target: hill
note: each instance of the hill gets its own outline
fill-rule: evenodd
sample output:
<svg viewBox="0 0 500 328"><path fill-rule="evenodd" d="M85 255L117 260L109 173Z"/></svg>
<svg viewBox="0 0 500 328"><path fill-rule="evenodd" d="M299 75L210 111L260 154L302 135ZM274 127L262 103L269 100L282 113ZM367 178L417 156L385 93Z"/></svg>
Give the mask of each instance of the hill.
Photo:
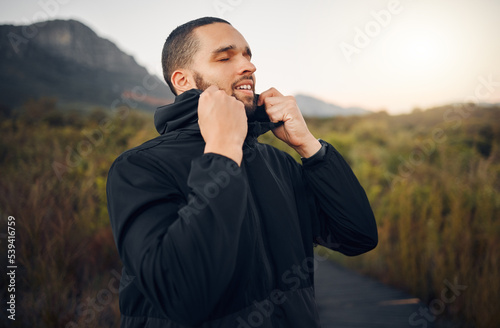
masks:
<svg viewBox="0 0 500 328"><path fill-rule="evenodd" d="M362 115L371 113L373 112L357 107L353 107L345 108L334 104L328 103L313 97L305 95L299 94L295 96L295 98L300 109L303 115L307 117L330 117L339 116Z"/></svg>
<svg viewBox="0 0 500 328"><path fill-rule="evenodd" d="M132 56L126 54L110 41L100 37L86 25L74 20L53 20L25 26L0 25L0 87L2 91L0 98L0 106L17 107L31 98L53 97L64 103L80 103L110 107L125 103L131 107L151 109L172 101L173 96L166 84L157 77L148 73L146 69L138 64Z"/></svg>
<svg viewBox="0 0 500 328"><path fill-rule="evenodd" d="M152 109L173 101L174 96L165 83L156 76L148 73L146 69L137 63L133 57L123 52L112 42L99 36L87 26L77 20L53 20L25 26L0 25L0 87L2 91L0 95L0 107L19 108L26 100L47 97L57 98L60 104L83 104L87 106L97 106L112 107L123 104L137 108ZM358 115L363 115L371 112L358 107L345 108L319 100L313 97L299 94L296 98L303 115L309 117L324 117Z"/></svg>

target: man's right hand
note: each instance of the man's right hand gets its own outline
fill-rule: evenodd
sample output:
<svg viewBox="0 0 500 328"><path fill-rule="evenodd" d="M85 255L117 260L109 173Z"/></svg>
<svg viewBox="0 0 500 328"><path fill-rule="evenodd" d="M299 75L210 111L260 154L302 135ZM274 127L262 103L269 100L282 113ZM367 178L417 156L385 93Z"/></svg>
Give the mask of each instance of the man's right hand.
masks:
<svg viewBox="0 0 500 328"><path fill-rule="evenodd" d="M235 98L226 94L223 90L219 90L217 86L209 86L200 96L198 107L198 116L201 133L206 143L204 153L216 153L230 158L240 165L242 160L243 153L242 148L247 132L247 117L243 103Z"/></svg>

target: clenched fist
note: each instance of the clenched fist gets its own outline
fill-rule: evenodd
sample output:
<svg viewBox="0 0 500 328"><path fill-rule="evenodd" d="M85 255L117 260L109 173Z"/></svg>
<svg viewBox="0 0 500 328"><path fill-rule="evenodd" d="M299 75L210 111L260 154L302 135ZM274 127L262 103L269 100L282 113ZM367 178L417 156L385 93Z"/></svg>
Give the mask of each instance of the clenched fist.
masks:
<svg viewBox="0 0 500 328"><path fill-rule="evenodd" d="M209 86L200 96L198 107L199 126L203 137L206 143L204 153L216 153L231 158L240 166L243 154L242 148L247 132L247 117L243 103L235 98L226 94L223 90L219 90L216 86Z"/></svg>
<svg viewBox="0 0 500 328"><path fill-rule="evenodd" d="M272 130L275 136L286 143L300 154L301 157L308 158L317 152L321 147L319 141L311 134L301 113L297 105L295 98L291 96L283 96L276 88L271 88L259 95L258 105L264 105L271 122L277 122L282 121L284 124Z"/></svg>

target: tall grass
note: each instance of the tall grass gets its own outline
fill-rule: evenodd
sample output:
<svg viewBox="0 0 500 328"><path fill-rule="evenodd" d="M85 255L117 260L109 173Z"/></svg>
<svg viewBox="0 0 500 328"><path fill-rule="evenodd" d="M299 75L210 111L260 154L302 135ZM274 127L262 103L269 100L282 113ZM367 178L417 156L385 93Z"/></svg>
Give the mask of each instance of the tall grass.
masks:
<svg viewBox="0 0 500 328"><path fill-rule="evenodd" d="M97 109L88 115L72 111L64 112L58 111L53 100L45 99L38 102L28 102L18 116L2 118L1 125L0 160L2 177L0 181L0 213L3 223L10 214L16 218L16 262L18 266L16 293L17 313L15 322L9 322L9 326L30 327L118 327L119 319L117 288L119 283L116 278L121 269L110 228L106 207L105 184L108 169L112 161L125 149L140 142L137 137L147 131L154 132L144 126L148 121L143 115L122 109L121 115L110 115L107 128L99 140L97 131L103 131L102 126L108 116L103 110ZM6 300L6 288L1 288L2 300ZM5 244L2 240L2 254L8 254L3 251ZM2 224L2 229L7 232L6 224ZM4 287L7 280L2 276Z"/></svg>
<svg viewBox="0 0 500 328"><path fill-rule="evenodd" d="M438 318L451 318L457 327L496 327L500 325L500 316L497 310L500 297L500 108L473 108L469 116L451 120L449 114L453 107L446 107L395 117L380 115L357 119L351 118L318 122L318 130L325 129L324 139L337 146L347 159L367 192L375 214L379 230L379 245L375 250L356 258L347 258L331 252L332 257L349 266L374 276L387 283L403 288L435 306L434 312ZM449 287L450 283L463 286L454 297ZM437 304L445 304L444 314Z"/></svg>
<svg viewBox="0 0 500 328"><path fill-rule="evenodd" d="M447 107L405 115L391 116L381 113L365 117L352 117L329 119L308 119L309 128L315 135L331 143L344 155L367 192L379 226L379 245L375 250L358 257L350 258L331 252L332 258L383 281L407 290L427 302L442 298L447 281L468 287L452 302L447 303L442 317L452 318L462 327L495 327L500 325L500 317L496 309L500 294L500 222L500 109L477 108L460 121L447 122L445 114ZM0 214L3 232L7 230L5 222L8 215L16 216L17 288L17 318L12 327L119 327L117 286L121 267L111 233L106 206L105 183L108 170L112 162L121 152L155 136L152 116L122 108L116 111L96 109L89 113L67 109L63 111L57 110L53 99L28 102L20 111L3 114L0 125L2 136L0 140ZM284 145L268 133L260 139L288 151ZM6 289L1 287L2 302L6 301ZM3 238L0 252L7 255ZM0 281L4 287L8 279L4 276Z"/></svg>

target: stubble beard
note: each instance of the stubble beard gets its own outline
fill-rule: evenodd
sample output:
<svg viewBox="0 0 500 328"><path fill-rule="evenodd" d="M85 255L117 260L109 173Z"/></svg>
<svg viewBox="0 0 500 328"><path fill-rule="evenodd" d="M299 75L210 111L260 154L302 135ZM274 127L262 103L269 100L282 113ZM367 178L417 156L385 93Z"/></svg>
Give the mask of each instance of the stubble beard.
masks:
<svg viewBox="0 0 500 328"><path fill-rule="evenodd" d="M248 77L239 80L235 82L230 86L233 91L231 95L232 96L241 101L244 105L247 117L250 121L252 119L255 113L257 106L257 97L247 96L238 96L235 92L235 88L236 84L246 79L254 81L252 77ZM195 72L194 77L197 88L204 91L213 84L207 82L199 73ZM217 84L216 86L220 88Z"/></svg>

